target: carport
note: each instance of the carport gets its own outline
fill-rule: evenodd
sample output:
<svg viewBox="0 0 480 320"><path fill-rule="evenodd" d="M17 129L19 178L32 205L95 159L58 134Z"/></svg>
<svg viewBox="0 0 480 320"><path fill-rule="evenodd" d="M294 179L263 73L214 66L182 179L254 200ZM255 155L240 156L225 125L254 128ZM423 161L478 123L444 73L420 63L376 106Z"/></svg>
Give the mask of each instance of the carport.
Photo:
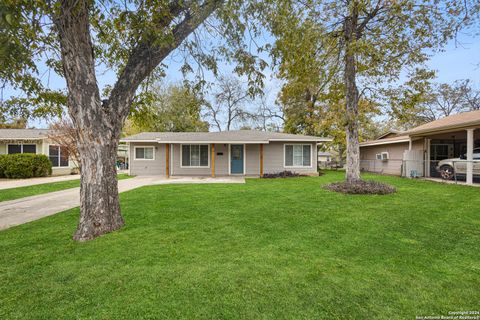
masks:
<svg viewBox="0 0 480 320"><path fill-rule="evenodd" d="M426 177L432 177L439 176L436 167L441 160L460 158L451 162L455 164L455 170L464 173L467 184L474 184L474 174L478 175L480 168L480 159L476 153L474 158L474 149L480 147L480 111L476 111L456 115L437 120L418 127L408 132L410 140L409 147L409 151L412 151L412 141L420 139L424 140L424 170ZM477 181L480 177L475 177Z"/></svg>

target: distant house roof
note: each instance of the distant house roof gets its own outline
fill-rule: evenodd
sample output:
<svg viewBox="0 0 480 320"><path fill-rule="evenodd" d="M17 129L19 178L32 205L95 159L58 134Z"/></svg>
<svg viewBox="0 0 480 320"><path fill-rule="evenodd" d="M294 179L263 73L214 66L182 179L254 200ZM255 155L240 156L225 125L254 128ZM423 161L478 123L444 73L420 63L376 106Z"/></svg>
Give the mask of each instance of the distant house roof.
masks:
<svg viewBox="0 0 480 320"><path fill-rule="evenodd" d="M397 136L391 137L382 137L383 135L376 140L360 143L360 147L387 144L408 142L412 138L418 138L422 135L458 129L480 126L480 110L475 111L466 112L445 117L416 127L408 131L399 133Z"/></svg>
<svg viewBox="0 0 480 320"><path fill-rule="evenodd" d="M410 139L408 135L400 135L395 137L389 138L384 138L376 140L368 141L360 143L360 147L377 145L388 144L400 143L409 142Z"/></svg>
<svg viewBox="0 0 480 320"><path fill-rule="evenodd" d="M0 129L0 140L28 139L32 140L39 139L43 139L47 138L49 131L48 129Z"/></svg>
<svg viewBox="0 0 480 320"><path fill-rule="evenodd" d="M397 130L388 130L388 131L382 134L375 139L379 140L380 139L391 138L402 134L402 132Z"/></svg>
<svg viewBox="0 0 480 320"><path fill-rule="evenodd" d="M292 142L299 141L322 142L332 141L331 138L300 135L274 132L270 132L249 130L234 130L236 131L213 132L144 132L121 139L122 142L148 142L171 143L229 143L233 142L242 143L268 143L274 141L288 141Z"/></svg>
<svg viewBox="0 0 480 320"><path fill-rule="evenodd" d="M327 152L318 152L318 156L326 156L327 157L331 156L331 153Z"/></svg>
<svg viewBox="0 0 480 320"><path fill-rule="evenodd" d="M480 110L475 111L466 112L449 116L421 125L406 132L407 134L412 135L416 135L420 134L453 129L466 127L480 125Z"/></svg>

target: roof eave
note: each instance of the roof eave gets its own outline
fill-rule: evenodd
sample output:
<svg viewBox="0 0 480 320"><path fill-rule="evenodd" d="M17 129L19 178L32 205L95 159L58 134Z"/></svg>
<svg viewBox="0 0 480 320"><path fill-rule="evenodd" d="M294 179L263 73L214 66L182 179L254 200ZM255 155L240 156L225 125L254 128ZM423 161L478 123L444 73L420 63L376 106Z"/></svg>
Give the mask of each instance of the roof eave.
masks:
<svg viewBox="0 0 480 320"><path fill-rule="evenodd" d="M405 143L410 141L409 137L405 139L403 139L391 141L376 141L360 143L359 146L362 147L380 145L390 144Z"/></svg>
<svg viewBox="0 0 480 320"><path fill-rule="evenodd" d="M334 140L331 138L272 138L274 139L269 139L269 141L278 142L286 141L289 142L306 142L304 141L313 142L330 142Z"/></svg>
<svg viewBox="0 0 480 320"><path fill-rule="evenodd" d="M7 140L43 140L49 138L47 137L24 137L20 138L16 137L6 138L2 137L1 136L0 141Z"/></svg>
<svg viewBox="0 0 480 320"><path fill-rule="evenodd" d="M119 142L127 142L125 143L132 142L138 142L143 143L158 142L155 140L148 140L144 139L142 140L126 139L120 139Z"/></svg>
<svg viewBox="0 0 480 320"><path fill-rule="evenodd" d="M447 132L451 132L452 130L456 130L467 129L473 127L480 126L480 121L474 121L466 123L452 125L448 126L444 126L440 128L431 129L417 130L419 131L414 130L407 132L410 136L415 136L429 134L433 134Z"/></svg>

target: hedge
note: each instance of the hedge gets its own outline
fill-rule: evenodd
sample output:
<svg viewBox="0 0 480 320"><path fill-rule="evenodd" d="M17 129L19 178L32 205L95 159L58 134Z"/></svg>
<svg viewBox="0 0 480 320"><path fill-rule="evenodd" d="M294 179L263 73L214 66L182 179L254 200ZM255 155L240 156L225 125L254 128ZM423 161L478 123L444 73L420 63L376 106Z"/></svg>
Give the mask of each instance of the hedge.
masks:
<svg viewBox="0 0 480 320"><path fill-rule="evenodd" d="M16 154L0 155L0 178L21 178L44 177L52 174L52 164L47 156L38 154Z"/></svg>

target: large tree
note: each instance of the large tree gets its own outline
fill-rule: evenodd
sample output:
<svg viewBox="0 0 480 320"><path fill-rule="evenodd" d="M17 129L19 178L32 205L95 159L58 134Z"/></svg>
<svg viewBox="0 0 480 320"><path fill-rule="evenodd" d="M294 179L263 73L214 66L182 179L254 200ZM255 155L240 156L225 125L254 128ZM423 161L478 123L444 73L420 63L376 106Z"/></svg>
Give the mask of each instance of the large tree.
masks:
<svg viewBox="0 0 480 320"><path fill-rule="evenodd" d="M148 93L144 94L144 98L132 111L127 121L129 125L128 128L124 128L124 134L131 134L143 131L160 132L191 132L208 131L209 127L208 122L201 120L201 112L207 103L201 94L182 84L174 84L166 85L161 83L154 86Z"/></svg>
<svg viewBox="0 0 480 320"><path fill-rule="evenodd" d="M206 105L206 111L204 115L218 131L229 131L233 129L235 125L240 125L244 124L253 117L253 115L246 105L252 103L252 95L239 78L231 75L220 75L215 84L215 88L213 94L213 101Z"/></svg>
<svg viewBox="0 0 480 320"><path fill-rule="evenodd" d="M271 6L266 5L271 31L279 40L276 44L280 47L287 43L292 49L287 55L276 55L280 61L286 58L288 62L293 61L297 69L293 73L303 78L310 73L319 80L311 83L329 84L332 79L342 84L344 101L343 118L347 144L347 163L346 178L347 182L357 182L360 178L359 153L359 102L361 98L373 100L379 89L387 83L397 81L402 71L406 71L424 63L428 57L427 50L435 49L451 37L457 30L455 20L465 20L462 15L465 1L407 0L392 1L388 0L346 0L342 1L330 0L309 0L307 1L284 1L275 3ZM310 99L317 88L305 87L305 97ZM292 65L284 63L280 65L291 69ZM273 50L274 54L283 50ZM311 50L311 45L315 46L315 50Z"/></svg>
<svg viewBox="0 0 480 320"><path fill-rule="evenodd" d="M392 118L397 121L399 127L406 129L444 117L463 112L478 110L480 109L480 90L476 89L471 80L458 80L451 83L432 83L426 78L425 80L415 76L415 80L409 81L404 85L395 88L391 88L384 90L386 98L391 107L389 111Z"/></svg>
<svg viewBox="0 0 480 320"><path fill-rule="evenodd" d="M1 102L2 111L33 114L40 112L60 114L62 103L66 105L74 126L81 170L80 207L80 220L74 236L74 240L85 241L119 228L124 224L119 204L115 165L117 147L122 128L138 92L150 80L161 76L166 57L181 45L186 54L216 73L216 61L213 54L205 53L198 37L191 41L187 38L214 12L221 21L204 27L207 32L213 30L227 38L228 47L236 50L222 50L221 54L233 53L230 59L239 62L236 72L251 74L257 61L241 43L244 29L238 13L243 7L235 1L210 0L196 1L100 1L84 0L32 1L12 0L0 6L2 27L1 42L8 45L10 50L1 50L0 76L2 80L23 93L21 98L13 97ZM39 71L44 67L55 72L66 81L66 91L49 89ZM100 88L97 77L101 71L116 75L116 80L108 87ZM250 76L252 83L261 83L261 74L257 72ZM189 64L185 64L181 71L193 70ZM211 50L215 54L221 50Z"/></svg>

